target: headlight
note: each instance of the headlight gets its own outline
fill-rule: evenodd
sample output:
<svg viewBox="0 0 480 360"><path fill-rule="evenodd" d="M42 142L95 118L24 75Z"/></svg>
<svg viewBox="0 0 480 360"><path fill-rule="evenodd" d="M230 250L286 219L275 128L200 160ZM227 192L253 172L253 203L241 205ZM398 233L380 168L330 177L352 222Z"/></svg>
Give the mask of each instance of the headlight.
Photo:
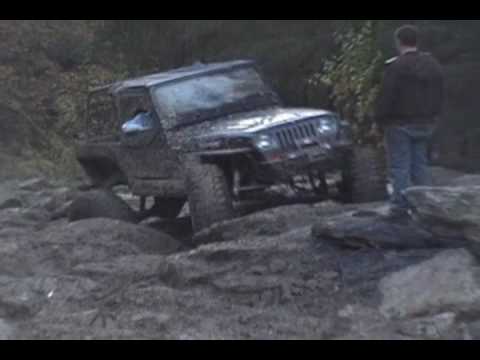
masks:
<svg viewBox="0 0 480 360"><path fill-rule="evenodd" d="M320 134L327 135L334 135L338 133L339 128L337 120L330 118L324 118L319 120L318 126L318 130Z"/></svg>
<svg viewBox="0 0 480 360"><path fill-rule="evenodd" d="M263 151L274 150L279 148L279 145L275 138L269 135L262 135L258 136L255 142L256 147Z"/></svg>

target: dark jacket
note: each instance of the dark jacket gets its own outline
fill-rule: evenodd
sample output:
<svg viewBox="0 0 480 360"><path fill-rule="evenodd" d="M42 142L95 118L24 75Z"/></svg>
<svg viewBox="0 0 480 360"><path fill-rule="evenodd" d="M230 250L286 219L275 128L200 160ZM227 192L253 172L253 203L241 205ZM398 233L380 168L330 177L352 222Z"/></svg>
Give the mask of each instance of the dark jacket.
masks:
<svg viewBox="0 0 480 360"><path fill-rule="evenodd" d="M442 112L444 100L444 77L441 64L429 54L418 52L410 52L388 63L382 88L377 106L376 119L379 125L383 127L391 125L403 125L434 124Z"/></svg>

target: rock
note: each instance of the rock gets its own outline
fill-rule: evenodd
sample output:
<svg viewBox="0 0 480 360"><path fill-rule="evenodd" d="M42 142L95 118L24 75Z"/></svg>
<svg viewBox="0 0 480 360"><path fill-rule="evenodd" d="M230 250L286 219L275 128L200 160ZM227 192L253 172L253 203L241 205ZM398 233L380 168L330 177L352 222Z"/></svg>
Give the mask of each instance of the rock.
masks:
<svg viewBox="0 0 480 360"><path fill-rule="evenodd" d="M395 332L388 322L379 312L372 308L359 305L348 304L343 308L339 310L336 318L336 322L341 323L345 323L347 334L340 337L334 337L338 340L402 340L405 338Z"/></svg>
<svg viewBox="0 0 480 360"><path fill-rule="evenodd" d="M0 317L15 320L25 320L34 316L40 311L46 300L47 296L44 280L48 282L48 280L37 278L26 278L22 279L4 276L0 276ZM42 291L44 296L41 295Z"/></svg>
<svg viewBox="0 0 480 360"><path fill-rule="evenodd" d="M243 217L219 223L195 235L195 243L200 243L204 244L208 243L233 241L239 239L240 237L245 238L257 236L275 236L294 228L299 228L308 225L313 219L317 217L315 208L311 206L297 205L299 206L293 206L267 210Z"/></svg>
<svg viewBox="0 0 480 360"><path fill-rule="evenodd" d="M478 320L468 325L468 332L470 333L473 340L480 340L480 321Z"/></svg>
<svg viewBox="0 0 480 360"><path fill-rule="evenodd" d="M338 316L342 318L350 318L354 316L355 312L354 307L351 305L347 305L346 307L338 312Z"/></svg>
<svg viewBox="0 0 480 360"><path fill-rule="evenodd" d="M20 277L0 276L0 318L15 321L28 321L51 307L54 312L60 310L66 301L79 302L84 301L94 294L98 287L97 283L88 279L71 276L64 276L40 275L36 274L28 277Z"/></svg>
<svg viewBox="0 0 480 360"><path fill-rule="evenodd" d="M21 276L25 276L34 272L33 264L29 261L29 257L28 253L29 249L29 245L27 244L26 239L28 236L28 231L25 229L16 229L4 228L0 230L0 274L15 276L13 275Z"/></svg>
<svg viewBox="0 0 480 360"><path fill-rule="evenodd" d="M233 241L238 239L259 236L275 236L287 232L291 230L308 226L319 218L330 212L339 212L339 205L332 203L327 203L316 206L304 205L285 206L262 211L229 221L216 224L205 230L195 235L194 239L195 243L208 243Z"/></svg>
<svg viewBox="0 0 480 360"><path fill-rule="evenodd" d="M165 257L156 255L130 255L96 263L83 263L73 268L72 273L79 276L83 276L91 278L104 278L121 277L128 278L137 275L145 277L143 278L153 277L161 273L166 260Z"/></svg>
<svg viewBox="0 0 480 360"><path fill-rule="evenodd" d="M270 271L275 274L282 273L288 269L288 264L286 261L279 259L274 259L270 264Z"/></svg>
<svg viewBox="0 0 480 360"><path fill-rule="evenodd" d="M171 236L185 244L190 244L193 234L191 219L188 216L187 218L167 219L154 218L150 218L141 222L140 225L150 227L157 230L165 233Z"/></svg>
<svg viewBox="0 0 480 360"><path fill-rule="evenodd" d="M455 187L469 187L476 186L476 187L480 186L480 175L466 175L459 177L452 181L449 185Z"/></svg>
<svg viewBox="0 0 480 360"><path fill-rule="evenodd" d="M36 182L29 181L19 185L14 182L0 184L0 208L32 208L45 210L51 212L72 198L74 192L67 188L54 188L49 185L49 187L43 188L43 180L34 180L41 182L40 185Z"/></svg>
<svg viewBox="0 0 480 360"><path fill-rule="evenodd" d="M384 278L380 283L380 290L383 296L383 301L379 310L387 317L404 319L444 312L464 313L480 311L480 286L479 279L480 271L474 258L466 250L449 250L440 254L433 259L392 274Z"/></svg>
<svg viewBox="0 0 480 360"><path fill-rule="evenodd" d="M170 254L178 251L182 247L176 240L165 234L149 228L109 219L90 219L69 224L64 222L55 228L48 228L40 232L37 236L37 246L41 252L50 253L50 261L55 265L72 267L82 263L91 263L107 261L112 261L116 258L124 256L144 254Z"/></svg>
<svg viewBox="0 0 480 360"><path fill-rule="evenodd" d="M475 225L480 224L480 211L476 211L480 202L480 186L474 187L440 187L436 188L424 187L418 187L409 189L406 193L406 195L417 216L426 221L442 221L449 225Z"/></svg>
<svg viewBox="0 0 480 360"><path fill-rule="evenodd" d="M13 328L4 320L0 318L0 341L13 340L12 335L13 337Z"/></svg>
<svg viewBox="0 0 480 360"><path fill-rule="evenodd" d="M307 228L300 230L293 230L289 233L279 237L248 237L239 242L235 241L205 245L186 253L175 254L166 258L165 271L166 275L162 276L168 283L173 282L172 286L188 287L198 282L204 282L213 283L220 288L224 289L238 286L238 288L251 286L260 291L270 287L261 285L272 282L277 286L281 281L282 276L287 277L291 275L288 259L290 255L311 246L309 239L309 232ZM309 265L304 265L303 271L307 271ZM232 271L233 267L239 270Z"/></svg>
<svg viewBox="0 0 480 360"><path fill-rule="evenodd" d="M470 242L469 246L476 254L480 254L478 250L480 246L480 186L473 187L454 187L438 188L420 187L409 189L406 194L409 201L419 222L428 227L429 231L439 235L447 233L468 239Z"/></svg>
<svg viewBox="0 0 480 360"><path fill-rule="evenodd" d="M445 340L455 324L456 318L456 313L443 313L435 316L415 319L408 321L406 321L399 325L399 332L403 335L409 336L420 339L429 340L439 340L445 337Z"/></svg>
<svg viewBox="0 0 480 360"><path fill-rule="evenodd" d="M56 190L49 191L44 194L40 194L39 199L32 205L36 208L40 208L45 210L51 213L56 211L60 209L67 204L69 204L74 198L75 192L67 188L54 189Z"/></svg>
<svg viewBox="0 0 480 360"><path fill-rule="evenodd" d="M13 208L19 208L23 207L23 205L22 201L16 198L10 198L12 199L8 199L0 203L0 210L8 209Z"/></svg>
<svg viewBox="0 0 480 360"><path fill-rule="evenodd" d="M456 242L449 239L445 240L438 236L434 236L429 232L424 230L412 222L404 224L393 223L382 219L378 216L366 212L364 216L351 216L351 214L345 214L330 218L317 221L312 230L313 237L321 241L326 241L336 246L355 249L362 248L388 249L392 250L420 249L451 246L455 246Z"/></svg>
<svg viewBox="0 0 480 360"><path fill-rule="evenodd" d="M154 338L177 339L182 337L196 339L399 339L437 338L432 326L436 327L441 338L456 338L462 314L457 308L427 306L432 312L414 311L415 315L400 318L384 316L378 304L387 306L404 294L387 296L379 290L379 284L393 274L401 273L438 254L438 250L380 251L373 249L350 251L312 241L312 222L318 225L333 222L339 227L333 231L349 233L354 224L365 226L376 221L384 209L383 204L346 206L329 203L316 205L298 205L266 210L214 226L209 233L209 242L216 236L225 242L205 245L187 251L176 239L190 236L189 218L170 221L151 219L139 225L107 218L86 219L72 222L62 219L43 224L44 215L50 212L44 207L0 211L0 298L0 316L8 325L15 323L15 337L30 339L149 339ZM435 283L442 279L458 293L459 279L465 271L457 268L463 262L453 258L451 264L441 259L434 275L414 276L404 283L395 284L395 289L405 289L405 299L416 301L416 285L425 291L427 281ZM398 224L387 224L395 227L379 235L378 227L360 232L368 238L388 243L388 236L406 237L418 230L406 230ZM32 193L32 202L37 204L55 194L57 189ZM455 315L455 322L450 327L449 318L436 315L449 312ZM38 217L26 215L27 210L38 212ZM70 199L59 194L59 204ZM472 307L464 306L468 319ZM18 226L1 226L16 221ZM444 266L449 277L441 273Z"/></svg>
<svg viewBox="0 0 480 360"><path fill-rule="evenodd" d="M21 212L20 216L29 221L40 223L43 223L48 221L50 217L48 212L43 209L31 208L25 210Z"/></svg>
<svg viewBox="0 0 480 360"><path fill-rule="evenodd" d="M146 328L153 332L164 331L166 330L167 324L171 318L168 314L154 313L145 311L141 313L134 315L131 320L135 325L137 327Z"/></svg>
<svg viewBox="0 0 480 360"><path fill-rule="evenodd" d="M86 192L79 195L71 204L68 209L68 216L70 221L76 221L95 218L105 218L119 220L134 223L138 222L137 216L127 203L110 191L98 190Z"/></svg>
<svg viewBox="0 0 480 360"><path fill-rule="evenodd" d="M32 213L28 210L24 211L20 209L7 209L0 212L0 229L5 228L35 228L38 223L38 218L32 218Z"/></svg>
<svg viewBox="0 0 480 360"><path fill-rule="evenodd" d="M450 169L439 167L432 168L433 180L434 181L433 185L437 187L447 186L451 186L461 179L466 175L465 173Z"/></svg>
<svg viewBox="0 0 480 360"><path fill-rule="evenodd" d="M22 200L19 195L18 197L17 190L17 183L14 181L7 181L5 182L1 182L0 185L0 204L11 201L12 199L16 199L20 201Z"/></svg>
<svg viewBox="0 0 480 360"><path fill-rule="evenodd" d="M45 179L43 178L34 178L19 184L18 187L20 190L31 191L39 191L51 188L53 187L51 183Z"/></svg>

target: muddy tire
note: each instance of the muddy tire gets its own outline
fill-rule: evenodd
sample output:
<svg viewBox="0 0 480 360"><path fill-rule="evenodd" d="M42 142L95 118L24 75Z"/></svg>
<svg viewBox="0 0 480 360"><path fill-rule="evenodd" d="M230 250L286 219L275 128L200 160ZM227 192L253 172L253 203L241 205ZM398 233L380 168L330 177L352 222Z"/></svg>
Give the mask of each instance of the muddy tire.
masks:
<svg viewBox="0 0 480 360"><path fill-rule="evenodd" d="M353 151L346 154L341 187L342 198L346 202L359 204L384 201L388 199L387 176L385 156L383 151L369 147L357 148Z"/></svg>
<svg viewBox="0 0 480 360"><path fill-rule="evenodd" d="M67 209L67 213L68 219L72 222L88 219L99 218L104 218L116 220L120 220L125 222L134 223L138 222L138 218L137 215L129 205L119 197L111 191L107 190L95 190L80 194Z"/></svg>
<svg viewBox="0 0 480 360"><path fill-rule="evenodd" d="M199 160L189 160L186 166L186 186L192 222L193 230L197 233L216 223L234 218L234 213L232 197L228 182L224 172L220 167L214 164L201 163Z"/></svg>

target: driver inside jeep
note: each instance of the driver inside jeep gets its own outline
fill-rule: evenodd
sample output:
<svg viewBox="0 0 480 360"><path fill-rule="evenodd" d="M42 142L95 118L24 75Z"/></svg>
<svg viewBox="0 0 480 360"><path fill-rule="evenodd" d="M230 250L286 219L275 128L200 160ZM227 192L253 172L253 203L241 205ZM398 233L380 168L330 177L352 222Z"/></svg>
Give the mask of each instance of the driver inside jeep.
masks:
<svg viewBox="0 0 480 360"><path fill-rule="evenodd" d="M132 119L127 122L122 126L122 130L125 135L133 135L136 133L146 131L152 129L154 125L151 112L148 111L143 108L138 108L134 113Z"/></svg>

